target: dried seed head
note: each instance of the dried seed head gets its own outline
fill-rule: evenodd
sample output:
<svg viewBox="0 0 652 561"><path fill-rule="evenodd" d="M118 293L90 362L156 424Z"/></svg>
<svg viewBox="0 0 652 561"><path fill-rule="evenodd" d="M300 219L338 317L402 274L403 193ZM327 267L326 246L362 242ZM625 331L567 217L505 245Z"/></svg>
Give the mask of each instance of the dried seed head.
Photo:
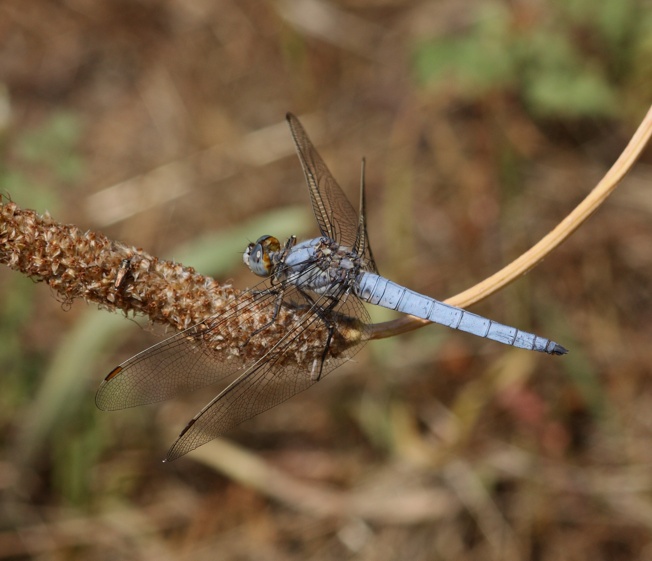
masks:
<svg viewBox="0 0 652 561"><path fill-rule="evenodd" d="M138 249L109 239L101 233L81 230L76 226L57 223L46 213L42 216L31 210L21 210L15 203L0 197L0 262L38 281L46 282L61 299L65 306L70 306L75 298L96 303L103 309L146 314L152 322L165 324L181 331L206 320L204 341L209 349L221 358L254 361L278 344L287 333L295 329L302 320L302 310L281 309L273 323L268 307L257 306L251 293L243 297L251 299L251 305L227 319L222 319L218 329L209 329L214 317L243 294L229 285L220 285L213 279L196 273L194 269L174 262L161 260ZM300 331L298 344L293 345L294 353L282 359L300 364L309 364L321 357L327 336L323 322L314 322L311 328ZM365 327L356 320L343 317L330 348L330 354L335 357L365 338ZM255 337L250 339L251 332L269 324L268 328Z"/></svg>

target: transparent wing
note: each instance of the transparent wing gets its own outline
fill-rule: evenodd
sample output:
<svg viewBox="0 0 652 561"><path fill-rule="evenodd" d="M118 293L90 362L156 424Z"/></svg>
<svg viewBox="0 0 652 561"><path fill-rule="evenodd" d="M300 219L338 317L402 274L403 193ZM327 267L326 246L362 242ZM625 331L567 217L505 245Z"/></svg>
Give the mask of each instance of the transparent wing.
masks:
<svg viewBox="0 0 652 561"><path fill-rule="evenodd" d="M242 374L210 403L191 421L170 450L167 459L175 459L247 419L278 404L313 384L357 351L367 338L368 315L362 304L350 291L350 287L344 282L339 288L339 295L330 289L328 297L309 296L304 290L289 283L270 285L267 280L226 305L222 312L149 348L121 364L108 375L97 391L96 402L99 408L113 410L164 400L213 383L243 370ZM364 219L364 192L361 201L362 216L358 216L311 143L296 117L287 116L309 187L314 212L322 234L343 245L363 252L368 261L366 268L376 269L368 244ZM322 328L324 353L311 360L306 359L305 349L312 329ZM282 305L295 309L282 326L274 317L282 300ZM317 276L324 273L319 267L306 263L307 270L300 274L310 285L310 265ZM347 350L334 357L337 348ZM338 338L345 340L346 344L335 344Z"/></svg>
<svg viewBox="0 0 652 561"><path fill-rule="evenodd" d="M306 321L293 326L277 344L211 401L190 421L168 452L165 461L172 461L220 435L246 420L281 403L298 393L308 388L356 353L366 341L367 320L362 327L365 332L358 343L346 349L346 353L336 357L328 355L323 364L317 358L312 364L288 363L287 356L293 354L300 332L324 321L332 321L338 326L338 330L346 330L347 324L354 325L352 318L361 318L368 320L368 315L361 302L355 296L349 296L334 312L326 311L324 298L317 301L311 308ZM355 330L362 326L355 322Z"/></svg>
<svg viewBox="0 0 652 561"><path fill-rule="evenodd" d="M239 392L231 391L228 398L220 400L218 410L224 412L222 422L203 428L210 415L193 430L188 430L183 442L204 441L196 434L211 434L210 439L245 419L274 406L315 382L315 367L323 376L356 351L353 346L338 358L327 354L322 368L320 355L318 363L304 364L304 347L310 338L309 329L323 327L327 320L335 324L334 337L346 337L347 330L355 330L361 345L367 338L368 314L359 300L353 296L331 308L335 298L320 298L314 301L298 288L292 285L270 289L266 280L228 304L222 312L145 350L124 362L112 371L101 384L96 395L96 405L102 410L116 410L165 400L214 383L244 369L237 383L248 381ZM251 337L244 346L237 347L231 339L242 341L272 320L275 308L279 305L279 289L283 297L283 306L293 308L294 314L287 314L285 323L276 320L260 333ZM243 394L251 384L261 384L249 390L250 395ZM184 444L188 451L198 445ZM319 267L313 267L315 274L321 274ZM274 376L273 384L265 376ZM346 292L346 286L342 285L340 293ZM233 331L240 331L234 338ZM253 365L246 370L245 364ZM324 334L324 349L327 342Z"/></svg>
<svg viewBox="0 0 652 561"><path fill-rule="evenodd" d="M359 254L365 258L365 269L378 273L368 240L365 221L364 190L364 161L362 170L361 183L360 214L356 213L353 207L313 145L298 118L289 112L286 116L309 189L313 211L317 220L321 234L335 241L341 245L355 249Z"/></svg>
<svg viewBox="0 0 652 561"><path fill-rule="evenodd" d="M279 284L272 288L269 280L265 280L227 304L221 312L152 346L122 363L108 374L96 393L96 405L103 410L117 410L161 401L186 393L228 377L265 354L283 335L279 325L271 325L242 346L242 342L273 319L275 310L279 307L279 294L282 294L283 305L299 310L312 303L295 286ZM320 274L320 270L312 265L315 274Z"/></svg>
<svg viewBox="0 0 652 561"><path fill-rule="evenodd" d="M322 235L327 237L347 247L353 247L357 239L358 215L339 186L324 162L316 150L298 119L289 112L286 117L289 124L299 158L301 162L308 185L313 210Z"/></svg>
<svg viewBox="0 0 652 561"><path fill-rule="evenodd" d="M366 163L363 157L361 168L360 200L359 207L359 213L356 243L353 250L359 255L364 256L364 268L369 271L378 274L379 272L371 248L367 231L366 214L365 168Z"/></svg>
<svg viewBox="0 0 652 561"><path fill-rule="evenodd" d="M227 377L243 367L243 357L229 347L229 341L238 317L245 313L252 316L274 308L277 296L270 292L266 280L228 304L223 311L150 347L125 361L108 374L96 393L96 405L103 410L117 410L162 401L210 384ZM224 333L223 349L219 349L219 343L209 346L206 341L217 337L206 337L209 332Z"/></svg>

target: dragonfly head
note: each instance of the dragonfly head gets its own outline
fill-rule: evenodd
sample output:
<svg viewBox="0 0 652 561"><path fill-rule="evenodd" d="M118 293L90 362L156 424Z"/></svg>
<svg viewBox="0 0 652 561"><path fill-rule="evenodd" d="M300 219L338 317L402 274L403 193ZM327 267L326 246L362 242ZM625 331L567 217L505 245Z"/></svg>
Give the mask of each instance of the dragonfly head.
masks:
<svg viewBox="0 0 652 561"><path fill-rule="evenodd" d="M243 255L243 261L250 269L255 274L262 277L266 277L272 274L274 264L271 255L272 253L279 252L281 248L279 240L272 236L266 235L261 237L254 243L250 243L247 247Z"/></svg>

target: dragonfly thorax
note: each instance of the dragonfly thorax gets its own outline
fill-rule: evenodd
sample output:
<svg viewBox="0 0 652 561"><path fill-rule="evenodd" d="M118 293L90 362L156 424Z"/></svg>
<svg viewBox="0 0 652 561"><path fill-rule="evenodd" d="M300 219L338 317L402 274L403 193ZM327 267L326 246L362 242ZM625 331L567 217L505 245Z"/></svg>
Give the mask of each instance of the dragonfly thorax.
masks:
<svg viewBox="0 0 652 561"><path fill-rule="evenodd" d="M322 296L335 296L341 294L344 288L352 284L360 271L361 265L360 258L347 247L341 246L329 238L321 237L303 241L290 248L282 258L283 267L279 268L275 273L279 282L285 282Z"/></svg>

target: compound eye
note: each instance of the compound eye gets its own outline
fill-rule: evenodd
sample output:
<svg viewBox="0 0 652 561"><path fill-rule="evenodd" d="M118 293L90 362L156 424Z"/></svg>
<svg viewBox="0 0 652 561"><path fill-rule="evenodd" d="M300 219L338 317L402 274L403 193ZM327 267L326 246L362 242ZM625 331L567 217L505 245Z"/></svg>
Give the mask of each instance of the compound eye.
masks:
<svg viewBox="0 0 652 561"><path fill-rule="evenodd" d="M262 236L254 243L249 244L243 255L243 260L254 274L263 277L271 276L273 269L273 264L271 254L280 251L280 242L272 236Z"/></svg>
<svg viewBox="0 0 652 561"><path fill-rule="evenodd" d="M256 245L261 245L265 251L265 252L270 253L280 251L281 247L278 239L270 235L263 235L256 241Z"/></svg>

